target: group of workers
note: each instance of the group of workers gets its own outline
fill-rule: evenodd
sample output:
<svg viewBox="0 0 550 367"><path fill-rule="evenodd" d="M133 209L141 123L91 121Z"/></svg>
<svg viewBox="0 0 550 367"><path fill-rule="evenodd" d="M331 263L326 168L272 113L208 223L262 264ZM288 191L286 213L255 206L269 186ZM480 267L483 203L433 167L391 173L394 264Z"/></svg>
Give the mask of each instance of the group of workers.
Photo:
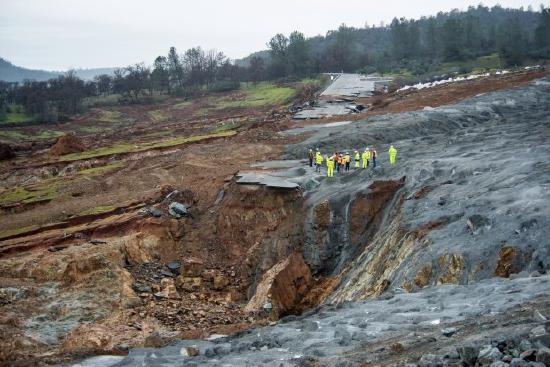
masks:
<svg viewBox="0 0 550 367"><path fill-rule="evenodd" d="M332 156L323 156L318 148L315 153L311 148L308 154L310 168L315 164L316 172L321 173L321 168L324 161L326 162L327 168L327 177L334 177L334 169L336 168L337 173L342 173L350 170L350 168L352 157L348 152L344 153L340 152L334 152ZM355 150L353 155L354 165L354 169L362 168L365 169L372 163L374 169L376 166L377 151L374 147L370 148L368 147L360 154L358 150ZM389 163L392 165L396 163L397 151L392 144L388 150L389 158Z"/></svg>

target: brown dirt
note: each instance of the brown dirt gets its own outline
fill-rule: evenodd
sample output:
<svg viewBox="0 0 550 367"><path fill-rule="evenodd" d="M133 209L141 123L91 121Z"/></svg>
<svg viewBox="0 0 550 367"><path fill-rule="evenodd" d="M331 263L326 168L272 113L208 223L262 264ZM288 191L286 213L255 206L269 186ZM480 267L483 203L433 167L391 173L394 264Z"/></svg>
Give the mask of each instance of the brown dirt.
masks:
<svg viewBox="0 0 550 367"><path fill-rule="evenodd" d="M208 105L208 97L194 103L181 107L175 107L181 100L171 99L159 105L127 106L103 109L121 114L120 123L108 125L113 130L79 135L91 149L121 143L137 143L162 139L148 134L165 131L164 139L206 133L228 119L241 119L244 123L236 136L161 150L68 163L58 162L55 156L37 150L48 146L44 143L18 151L18 157L9 162L0 162L0 193L9 188L29 186L59 177L63 183L53 200L35 205L4 209L0 216L0 232L22 230L0 242L0 286L23 286L33 290L50 281L75 282L70 287L61 287L61 296L87 291L87 278L106 288L120 287L121 295L112 299L113 305L127 304L126 308L109 308L108 317L77 330L68 340L64 350L40 346L22 335L20 324L44 307L34 295L23 301L0 305L1 343L11 346L2 351L12 360L30 358L55 361L85 352L86 348L111 352L116 341L139 346L155 330L193 338L217 332L229 333L263 321L247 315L242 309L263 273L291 254L302 237L303 203L300 192L281 194L234 184L230 179L237 171L249 168L253 162L278 158L290 140L276 132L295 126L282 107L210 112L203 116L195 114ZM390 94L371 111L344 118L361 119L370 114L401 112L453 102L480 93L524 84L550 72L544 71L466 82L398 95ZM138 281L161 291L161 279L153 277L169 261L182 261L194 257L202 262L204 271L191 277L201 279L199 287L189 292L176 282L179 299L156 298L153 292L137 293L131 290L132 283ZM193 217L180 220L144 218L136 212L142 206L149 205L164 209L167 187L187 192ZM317 279L297 310L303 310L322 302L340 281L336 278ZM377 211L376 198L364 198L351 217L358 217L351 230L356 241L364 232L365 226ZM95 109L66 124L54 127L69 134L82 126L101 127L102 111ZM95 175L78 176L80 171L120 162L120 167ZM450 279L460 275L460 263L450 258L443 259ZM317 213L321 233L330 218L328 205ZM372 187L373 194L385 197L398 188L387 189ZM154 121L150 111L170 111L166 119ZM85 214L98 207L108 207L100 214ZM107 244L91 245L89 239L104 240ZM214 204L221 190L225 193L221 203ZM377 292L388 284L382 281L377 286ZM59 251L47 251L51 246L59 246ZM114 280L107 277L114 270Z"/></svg>
<svg viewBox="0 0 550 367"><path fill-rule="evenodd" d="M51 147L49 151L51 155L58 156L72 153L76 153L85 151L86 149L80 138L79 138L74 134L67 134L60 137L55 144Z"/></svg>

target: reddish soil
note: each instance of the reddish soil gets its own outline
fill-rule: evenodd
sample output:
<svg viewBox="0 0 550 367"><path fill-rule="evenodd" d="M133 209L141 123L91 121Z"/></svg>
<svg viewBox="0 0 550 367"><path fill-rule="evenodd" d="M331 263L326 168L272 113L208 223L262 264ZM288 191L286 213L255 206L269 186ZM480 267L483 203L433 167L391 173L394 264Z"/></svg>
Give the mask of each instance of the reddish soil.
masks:
<svg viewBox="0 0 550 367"><path fill-rule="evenodd" d="M68 134L59 138L55 144L50 148L50 154L57 156L73 153L81 152L86 150L86 148L80 139L76 135L72 134Z"/></svg>
<svg viewBox="0 0 550 367"><path fill-rule="evenodd" d="M26 298L24 309L17 303L0 303L1 325L0 343L7 346L0 357L0 364L43 353L43 360L55 361L89 351L113 351L115 341L140 346L156 330L166 331L165 341L177 337L198 337L213 333L229 333L266 320L242 311L255 279L295 251L292 245L302 236L300 223L302 204L297 193L282 195L246 189L230 181L237 171L249 168L251 163L278 158L286 145L303 137L282 137L277 132L294 126L320 122L316 121L292 122L283 107L217 111L200 114L208 104L208 97L191 104L178 107L174 98L157 105L113 107L106 110L122 114L122 122L96 133L83 134L82 139L89 149L121 143L138 143L206 133L230 119L242 121L235 136L158 150L92 159L74 163L60 162L46 151L47 144L21 148L16 159L0 163L0 194L13 188L59 181L63 183L57 190L55 199L36 204L0 209L0 232L15 231L0 243L0 286L26 286L34 292L40 283L73 279L75 283L61 288L61 295L86 289L86 279L95 274L106 289L121 287L120 299L113 298L113 304L127 302L130 307L108 309L109 316L76 332L65 341L64 349L39 345L22 335L21 324L43 306L37 297ZM549 75L550 71L538 71L476 80L423 90L376 97L359 101L374 106L368 113L329 119L325 121L358 120L373 114L395 113L448 104L481 93L522 85L536 78ZM159 298L154 292L171 290L157 274L170 261L182 261L188 258L199 258L204 268L201 273L174 283L180 298ZM173 189L191 193L190 210L192 216L179 220L167 217L153 218L137 212L148 205L166 211L165 194ZM374 186L372 196L358 201L353 210L363 213L352 217L374 217L400 186L396 183ZM322 302L339 282L336 278L317 279L296 310L303 310ZM69 133L81 128L103 126L104 113L96 109L54 129ZM317 211L319 238L323 237L329 220L326 208L320 207ZM132 292L131 287L136 280L152 287L152 292ZM113 168L96 174L78 175L84 170L114 164ZM67 146L80 147L77 141L69 141L51 149L61 155ZM364 223L352 223L354 239L364 235ZM109 265L87 261L91 254L106 257ZM170 111L165 118L158 114L156 121L151 111ZM54 270L72 263L64 273ZM437 224L429 224L423 231L435 229ZM94 245L89 240L101 240L107 243ZM116 278L103 277L113 271Z"/></svg>

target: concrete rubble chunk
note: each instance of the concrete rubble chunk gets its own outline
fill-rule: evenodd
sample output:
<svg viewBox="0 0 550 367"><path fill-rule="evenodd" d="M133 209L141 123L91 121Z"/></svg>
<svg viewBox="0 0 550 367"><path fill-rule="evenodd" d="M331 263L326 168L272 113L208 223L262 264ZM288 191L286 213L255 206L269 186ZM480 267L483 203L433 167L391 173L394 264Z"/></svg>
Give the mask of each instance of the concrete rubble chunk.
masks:
<svg viewBox="0 0 550 367"><path fill-rule="evenodd" d="M177 218L181 218L185 216L189 215L188 207L185 205L178 202L171 202L169 206L169 214Z"/></svg>

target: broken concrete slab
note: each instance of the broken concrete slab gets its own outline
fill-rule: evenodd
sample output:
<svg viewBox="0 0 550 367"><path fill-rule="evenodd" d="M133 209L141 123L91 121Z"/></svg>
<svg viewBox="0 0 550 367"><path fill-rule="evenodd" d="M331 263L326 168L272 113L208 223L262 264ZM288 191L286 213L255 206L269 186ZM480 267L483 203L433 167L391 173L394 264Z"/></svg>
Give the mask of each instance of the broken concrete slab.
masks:
<svg viewBox="0 0 550 367"><path fill-rule="evenodd" d="M247 184L260 185L272 188L289 189L294 189L299 187L299 185L279 177L277 177L267 173L252 172L248 172L242 173L239 172L237 175L237 180L235 181L239 184Z"/></svg>
<svg viewBox="0 0 550 367"><path fill-rule="evenodd" d="M375 91L381 90L391 82L392 78L388 77L366 76L359 74L338 74L334 79L331 85L324 90L321 94L321 96L328 97L369 97L373 95Z"/></svg>

